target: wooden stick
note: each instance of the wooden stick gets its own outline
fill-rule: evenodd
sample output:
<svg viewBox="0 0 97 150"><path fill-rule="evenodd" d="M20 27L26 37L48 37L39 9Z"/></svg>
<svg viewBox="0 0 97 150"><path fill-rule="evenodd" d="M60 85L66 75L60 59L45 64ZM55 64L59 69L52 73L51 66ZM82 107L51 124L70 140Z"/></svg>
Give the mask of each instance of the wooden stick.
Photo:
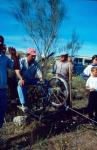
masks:
<svg viewBox="0 0 97 150"><path fill-rule="evenodd" d="M70 107L72 108L72 62L69 62L69 91L70 101L69 99L70 103Z"/></svg>

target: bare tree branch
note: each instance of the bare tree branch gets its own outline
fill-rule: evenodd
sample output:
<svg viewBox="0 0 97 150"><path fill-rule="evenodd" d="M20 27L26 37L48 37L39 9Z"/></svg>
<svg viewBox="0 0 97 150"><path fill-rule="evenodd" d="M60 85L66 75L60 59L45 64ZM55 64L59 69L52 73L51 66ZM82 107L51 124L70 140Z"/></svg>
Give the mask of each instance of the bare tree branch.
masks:
<svg viewBox="0 0 97 150"><path fill-rule="evenodd" d="M76 32L77 31L73 31L71 38L71 39L67 44L66 46L67 52L68 50L73 58L75 55L81 47L82 45L82 44L79 40L79 38Z"/></svg>
<svg viewBox="0 0 97 150"><path fill-rule="evenodd" d="M26 0L19 0L13 1L15 0L10 0L11 8L13 17L22 24L25 29L35 44L40 56L41 56L42 52L45 54L45 57L51 53L52 52L51 48L53 44L57 38L58 32L60 25L61 24L64 17L66 17L67 11L66 13L66 8L64 3L63 0Z"/></svg>

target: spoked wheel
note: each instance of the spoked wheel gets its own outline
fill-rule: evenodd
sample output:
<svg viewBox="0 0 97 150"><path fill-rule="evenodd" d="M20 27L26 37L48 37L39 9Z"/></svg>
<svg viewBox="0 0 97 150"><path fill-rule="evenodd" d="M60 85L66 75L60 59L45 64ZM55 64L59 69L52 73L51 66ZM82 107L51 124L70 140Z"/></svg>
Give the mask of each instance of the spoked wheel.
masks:
<svg viewBox="0 0 97 150"><path fill-rule="evenodd" d="M62 78L58 77L53 77L49 82L50 86L49 91L49 101L51 102L52 106L56 107L60 107L66 104L66 101L68 97L69 93L68 89L68 85L66 81Z"/></svg>

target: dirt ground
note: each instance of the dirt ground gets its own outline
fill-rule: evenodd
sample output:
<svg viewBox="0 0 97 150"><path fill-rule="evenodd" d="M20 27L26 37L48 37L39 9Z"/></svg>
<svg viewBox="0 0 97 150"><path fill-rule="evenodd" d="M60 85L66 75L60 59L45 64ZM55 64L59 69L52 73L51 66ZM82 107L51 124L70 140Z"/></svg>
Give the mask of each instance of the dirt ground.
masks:
<svg viewBox="0 0 97 150"><path fill-rule="evenodd" d="M91 125L89 124L89 120L80 115L75 113L75 112L68 109L63 108L56 110L53 109L49 112L45 114L43 118L40 119L40 116L38 119L31 116L29 116L31 121L26 124L28 125L20 126L16 126L12 121L13 117L18 114L22 115L22 113L17 111L13 113L16 108L16 105L13 105L12 109L13 109L12 113L8 114L7 112L6 121L0 133L0 150L53 150L96 150L97 148L97 128L95 125ZM76 111L87 117L87 109L86 109L88 101L87 100L87 94L85 91L83 82L79 82L81 78L77 78L77 83L79 83L78 87L74 81L73 90L75 93L77 89L81 95L85 95L80 99L75 99L73 98L72 104L72 108ZM9 118L10 115L10 120Z"/></svg>
<svg viewBox="0 0 97 150"><path fill-rule="evenodd" d="M1 137L4 141L5 142L1 143L0 150L53 150L51 149L58 150L96 150L97 144L97 127L89 124L89 121L85 118L70 111L69 110L65 112L63 108L62 110L59 110L55 112L57 113L51 112L48 114L46 118L44 117L41 121L34 119L28 124L23 126L16 126L13 122L9 122L5 123L2 129L2 132ZM82 111L82 106L80 110L80 107L76 109L76 105L75 106L75 110L85 114L85 116L87 116L87 112L86 112L84 107ZM83 104L83 100L79 100L80 106ZM74 100L74 104L76 104L76 103ZM71 116L72 114L72 118Z"/></svg>

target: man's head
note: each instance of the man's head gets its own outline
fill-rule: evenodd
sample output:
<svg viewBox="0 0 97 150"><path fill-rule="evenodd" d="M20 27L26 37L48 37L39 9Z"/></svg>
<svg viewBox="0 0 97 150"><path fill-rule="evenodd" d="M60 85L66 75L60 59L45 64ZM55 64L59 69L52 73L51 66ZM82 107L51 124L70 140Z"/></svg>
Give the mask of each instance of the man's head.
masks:
<svg viewBox="0 0 97 150"><path fill-rule="evenodd" d="M0 35L0 45L3 45L4 43L4 37Z"/></svg>
<svg viewBox="0 0 97 150"><path fill-rule="evenodd" d="M97 64L97 55L93 55L92 60L92 62L94 65Z"/></svg>
<svg viewBox="0 0 97 150"><path fill-rule="evenodd" d="M13 47L8 47L8 49L9 53L14 54L12 55L16 54L16 49Z"/></svg>
<svg viewBox="0 0 97 150"><path fill-rule="evenodd" d="M9 54L10 54L12 58L16 57L17 55L16 49L13 47L8 47Z"/></svg>
<svg viewBox="0 0 97 150"><path fill-rule="evenodd" d="M63 62L68 60L68 53L64 52L60 54L60 61L62 61Z"/></svg>
<svg viewBox="0 0 97 150"><path fill-rule="evenodd" d="M0 35L0 54L5 54L6 50L6 46L4 44L4 40L3 36Z"/></svg>
<svg viewBox="0 0 97 150"><path fill-rule="evenodd" d="M28 62L33 61L31 60L35 60L36 56L36 50L33 48L28 48L27 51L27 58Z"/></svg>

